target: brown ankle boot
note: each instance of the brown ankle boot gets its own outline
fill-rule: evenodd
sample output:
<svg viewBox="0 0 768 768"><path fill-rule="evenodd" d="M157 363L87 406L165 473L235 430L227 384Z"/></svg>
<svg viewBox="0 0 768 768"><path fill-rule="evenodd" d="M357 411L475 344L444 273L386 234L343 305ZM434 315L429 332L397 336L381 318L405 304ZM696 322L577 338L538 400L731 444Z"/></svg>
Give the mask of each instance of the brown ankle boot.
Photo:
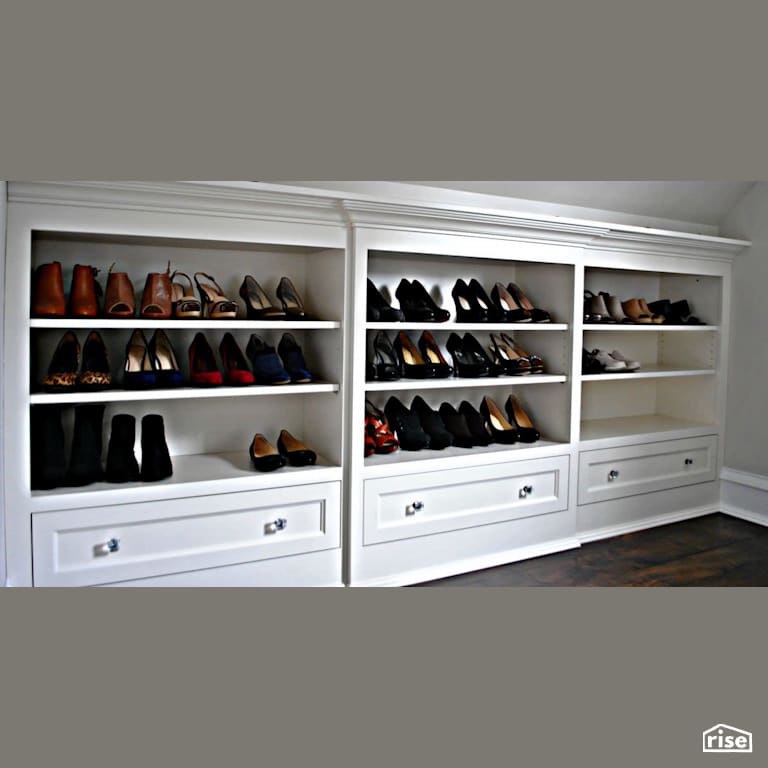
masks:
<svg viewBox="0 0 768 768"><path fill-rule="evenodd" d="M140 313L142 318L155 319L167 319L171 317L172 305L172 291L170 275L170 262L165 273L148 273L142 297Z"/></svg>
<svg viewBox="0 0 768 768"><path fill-rule="evenodd" d="M135 295L134 288L126 272L112 272L113 263L108 274L105 296L104 311L105 315L113 317L133 317L135 313Z"/></svg>
<svg viewBox="0 0 768 768"><path fill-rule="evenodd" d="M78 264L74 268L69 300L70 316L93 317L98 316L99 308L97 294L98 286L95 279L98 269Z"/></svg>
<svg viewBox="0 0 768 768"><path fill-rule="evenodd" d="M34 274L32 298L32 316L49 317L64 317L66 313L66 304L64 292L61 262L54 262L49 264L44 264L38 267Z"/></svg>

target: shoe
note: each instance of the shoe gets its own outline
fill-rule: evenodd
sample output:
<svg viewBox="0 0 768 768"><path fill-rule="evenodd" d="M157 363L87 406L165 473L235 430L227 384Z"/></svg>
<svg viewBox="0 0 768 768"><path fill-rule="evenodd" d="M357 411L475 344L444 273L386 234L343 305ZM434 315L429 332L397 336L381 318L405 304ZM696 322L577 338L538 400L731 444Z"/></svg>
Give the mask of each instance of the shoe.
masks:
<svg viewBox="0 0 768 768"><path fill-rule="evenodd" d="M67 331L62 337L55 350L48 368L48 372L43 383L44 390L48 392L71 392L75 390L77 382L80 359L80 346L77 338L73 331Z"/></svg>
<svg viewBox="0 0 768 768"><path fill-rule="evenodd" d="M154 365L156 382L157 386L165 388L176 387L183 385L184 379L174 350L164 330L160 329L155 331L148 345L149 354Z"/></svg>
<svg viewBox="0 0 768 768"><path fill-rule="evenodd" d="M292 334L288 333L284 333L278 345L277 351L283 362L285 368L294 383L308 383L314 380L314 376L308 369L300 346Z"/></svg>
<svg viewBox="0 0 768 768"><path fill-rule="evenodd" d="M430 377L435 378L445 378L450 377L453 373L453 368L448 364L443 356L437 343L432 335L429 331L423 331L418 342L418 348L431 371Z"/></svg>
<svg viewBox="0 0 768 768"><path fill-rule="evenodd" d="M472 434L469 429L466 418L455 409L454 406L448 403L442 403L438 411L439 415L446 429L452 436L453 440L452 444L457 447L466 448L472 448L475 444Z"/></svg>
<svg viewBox="0 0 768 768"><path fill-rule="evenodd" d="M584 290L584 300L585 304L584 308L585 322L596 323L615 323L616 321L612 316L607 307L602 294L596 296L592 291ZM589 316L589 320L585 319Z"/></svg>
<svg viewBox="0 0 768 768"><path fill-rule="evenodd" d="M593 375L603 373L603 367L599 361L595 357L593 353L583 348L582 353L582 375Z"/></svg>
<svg viewBox="0 0 768 768"><path fill-rule="evenodd" d="M388 423L385 413L379 409L370 401L365 400L365 420L366 456L370 455L371 442L373 446L373 452L377 454L388 454L398 450L399 443Z"/></svg>
<svg viewBox="0 0 768 768"><path fill-rule="evenodd" d="M401 331L396 337L393 346L398 359L401 372L407 378L423 379L430 378L432 371L419 351L405 332Z"/></svg>
<svg viewBox="0 0 768 768"><path fill-rule="evenodd" d="M226 296L220 286L211 275L201 272L196 272L193 277L199 292L203 311L202 316L212 319L231 319L236 318L238 309L237 303ZM205 278L211 283L199 281L198 276Z"/></svg>
<svg viewBox="0 0 768 768"><path fill-rule="evenodd" d="M633 322L631 318L626 315L623 310L621 301L616 296L612 296L605 292L600 292L599 296L603 299L605 305L613 320L618 323L630 324Z"/></svg>
<svg viewBox="0 0 768 768"><path fill-rule="evenodd" d="M113 272L114 262L108 272L104 304L104 313L106 317L131 318L135 316L135 291L127 272Z"/></svg>
<svg viewBox="0 0 768 768"><path fill-rule="evenodd" d="M418 416L409 409L395 397L391 396L387 402L384 409L388 422L397 435L400 446L403 450L417 451L429 447L430 439L421 426Z"/></svg>
<svg viewBox="0 0 768 768"><path fill-rule="evenodd" d="M255 380L254 376L251 372L247 362L234 337L230 332L227 332L222 339L219 348L219 352L224 370L224 378L228 386L245 386L254 384Z"/></svg>
<svg viewBox="0 0 768 768"><path fill-rule="evenodd" d="M500 337L504 343L510 347L514 353L529 361L531 374L544 374L544 364L542 358L536 354L526 352L514 339L504 333L500 333Z"/></svg>
<svg viewBox="0 0 768 768"><path fill-rule="evenodd" d="M66 474L65 438L62 422L62 406L32 406L30 416L31 490L49 490L64 485Z"/></svg>
<svg viewBox="0 0 768 768"><path fill-rule="evenodd" d="M413 400L411 406L411 411L415 413L423 430L429 437L429 447L434 450L441 450L453 444L453 436L446 428L438 412L434 410L425 402L421 396L416 396Z"/></svg>
<svg viewBox="0 0 768 768"><path fill-rule="evenodd" d="M223 377L218 368L214 353L203 333L198 332L189 348L188 352L190 383L193 386L209 387L214 386L219 386L223 384Z"/></svg>
<svg viewBox="0 0 768 768"><path fill-rule="evenodd" d="M263 472L274 471L286 465L287 459L272 445L267 440L263 434L257 433L254 437L249 447L249 455L256 470Z"/></svg>
<svg viewBox="0 0 768 768"><path fill-rule="evenodd" d="M73 317L97 317L99 313L99 305L97 295L101 295L101 288L95 280L99 270L93 267L78 264L74 266L69 298L69 314Z"/></svg>
<svg viewBox="0 0 768 768"><path fill-rule="evenodd" d="M519 401L515 396L509 395L505 404L505 409L510 424L516 429L518 436L518 441L525 443L532 443L540 440L540 433L535 427Z"/></svg>
<svg viewBox="0 0 768 768"><path fill-rule="evenodd" d="M278 437L277 446L279 452L287 461L292 466L300 466L315 465L317 458L317 454L291 435L287 430L283 429Z"/></svg>
<svg viewBox="0 0 768 768"><path fill-rule="evenodd" d="M379 380L388 381L400 380L402 373L399 362L394 349L385 332L379 330L374 337L372 342L373 358L372 363L374 367L376 376Z"/></svg>
<svg viewBox="0 0 768 768"><path fill-rule="evenodd" d="M369 278L367 281L367 309L366 318L368 322L400 322L405 320L404 314L401 310L393 308L385 299Z"/></svg>
<svg viewBox="0 0 768 768"><path fill-rule="evenodd" d="M478 281L473 278L468 285L463 279L459 278L452 289L452 295L456 308L456 322L463 323L497 322L504 318L502 312L498 309L487 295Z"/></svg>
<svg viewBox="0 0 768 768"><path fill-rule="evenodd" d="M609 353L610 357L617 361L624 362L627 371L632 372L637 370L641 367L641 363L638 361L627 359L619 350L615 350Z"/></svg>
<svg viewBox="0 0 768 768"><path fill-rule="evenodd" d="M469 349L465 349L466 334L464 340L455 333L451 333L447 342L446 349L452 357L454 370L459 377L476 378L490 375L491 369L489 360L485 354L480 355L474 354L475 348Z"/></svg>
<svg viewBox="0 0 768 768"><path fill-rule="evenodd" d="M532 322L532 313L519 305L512 294L501 283L496 282L491 293L491 298L498 310L502 313L502 317L504 321L513 323L528 322Z"/></svg>
<svg viewBox="0 0 768 768"><path fill-rule="evenodd" d="M136 419L133 415L125 414L117 414L112 417L110 437L108 447L105 471L105 481L113 483L136 482L140 480L140 469L134 453Z"/></svg>
<svg viewBox="0 0 768 768"><path fill-rule="evenodd" d="M502 338L502 335L490 334L492 344L490 348L493 355L493 361L496 367L505 375L530 375L532 367L530 361L527 356L522 356L510 345Z"/></svg>
<svg viewBox="0 0 768 768"><path fill-rule="evenodd" d="M172 289L170 273L170 261L164 273L149 273L146 279L140 306L140 317L153 320L170 319L172 315Z"/></svg>
<svg viewBox="0 0 768 768"><path fill-rule="evenodd" d="M409 281L403 278L396 289L396 295L398 299L406 321L415 322L445 322L450 319L450 313L437 305L425 287L417 280Z"/></svg>
<svg viewBox="0 0 768 768"><path fill-rule="evenodd" d="M639 299L630 299L621 303L623 311L629 316L633 323L640 324L648 324L653 322L652 318L652 314L648 308L644 309L641 304Z"/></svg>
<svg viewBox="0 0 768 768"><path fill-rule="evenodd" d="M103 479L103 470L101 462L102 446L103 417L105 409L105 403L88 403L74 406L74 426L69 465L64 485L74 487L84 486Z"/></svg>
<svg viewBox="0 0 768 768"><path fill-rule="evenodd" d="M147 414L142 417L142 433L141 437L142 459L140 473L140 479L145 482L156 482L171 476L173 472L172 463L165 437L163 417L158 414Z"/></svg>
<svg viewBox="0 0 768 768"><path fill-rule="evenodd" d="M49 264L40 265L34 272L33 277L31 311L32 317L64 317L66 313L66 303L64 291L61 262L56 261Z"/></svg>
<svg viewBox="0 0 768 768"><path fill-rule="evenodd" d="M265 343L262 338L252 334L246 348L246 353L250 361L256 384L263 385L281 385L291 383L291 376L284 368L276 352L275 348Z"/></svg>
<svg viewBox="0 0 768 768"><path fill-rule="evenodd" d="M492 433L488 430L483 416L472 404L465 400L460 403L458 411L464 417L470 433L472 437L473 446L486 446L491 444L494 440Z"/></svg>
<svg viewBox="0 0 768 768"><path fill-rule="evenodd" d="M170 278L171 282L172 312L174 317L180 319L200 319L202 312L202 307L200 302L194 294L194 289L192 281L188 274L177 270L173 272ZM187 281L187 287L183 283L176 281L177 275Z"/></svg>
<svg viewBox="0 0 768 768"><path fill-rule="evenodd" d="M290 279L286 277L282 277L279 282L276 292L277 296L280 300L287 319L292 320L303 320L308 319L302 300Z"/></svg>
<svg viewBox="0 0 768 768"><path fill-rule="evenodd" d="M251 275L246 275L239 289L239 294L245 303L247 319L252 320L282 320L286 318L286 312L273 305L267 294L256 280Z"/></svg>
<svg viewBox="0 0 768 768"><path fill-rule="evenodd" d="M643 313L648 314L651 318L652 323L657 324L661 324L665 322L664 316L654 313L648 306L644 298L640 298L642 299L638 299L639 305Z"/></svg>
<svg viewBox="0 0 768 768"><path fill-rule="evenodd" d="M706 324L690 314L690 308L687 301L683 300L673 303L668 300L660 300L649 304L648 303L649 311L664 316L666 324L675 325L704 325Z"/></svg>
<svg viewBox="0 0 768 768"><path fill-rule="evenodd" d="M533 323L544 322L551 322L551 317L549 312L535 307L528 298L517 285L513 283L509 283L507 287L508 291L517 303L520 308L526 310L531 313L531 318Z"/></svg>
<svg viewBox="0 0 768 768"><path fill-rule="evenodd" d="M154 359L150 353L146 339L141 329L135 329L126 346L123 380L123 386L128 389L141 389L155 386L157 382Z"/></svg>
<svg viewBox="0 0 768 768"><path fill-rule="evenodd" d="M604 350L594 349L591 354L594 358L602 367L602 372L607 373L616 373L629 372L625 361L614 358Z"/></svg>
<svg viewBox="0 0 768 768"><path fill-rule="evenodd" d="M494 401L486 395L481 402L480 409L488 429L496 442L504 444L512 444L518 441L519 437L517 428L508 421Z"/></svg>
<svg viewBox="0 0 768 768"><path fill-rule="evenodd" d="M97 391L102 390L110 386L112 381L107 351L106 347L98 331L90 331L83 346L82 363L81 370L77 380L77 385L80 390Z"/></svg>
<svg viewBox="0 0 768 768"><path fill-rule="evenodd" d="M496 377L500 375L501 369L497 367L480 343L471 333L467 332L462 339L462 347L465 355L469 355L474 360L483 368L487 368L489 376Z"/></svg>

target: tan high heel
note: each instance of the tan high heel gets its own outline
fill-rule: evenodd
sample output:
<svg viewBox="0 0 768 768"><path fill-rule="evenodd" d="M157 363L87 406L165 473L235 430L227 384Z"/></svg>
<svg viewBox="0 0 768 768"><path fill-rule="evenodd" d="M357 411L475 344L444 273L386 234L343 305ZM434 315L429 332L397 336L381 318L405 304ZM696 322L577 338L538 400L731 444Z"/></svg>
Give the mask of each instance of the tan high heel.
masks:
<svg viewBox="0 0 768 768"><path fill-rule="evenodd" d="M622 302L621 305L623 310L631 319L634 323L643 324L648 324L653 322L650 311L647 311L642 307L641 300L635 298Z"/></svg>
<svg viewBox="0 0 768 768"><path fill-rule="evenodd" d="M194 279L199 291L204 314L211 319L231 319L237 316L238 306L236 302L226 297L222 289L212 276L202 272L195 272ZM213 285L204 282L202 283L198 280L198 276L202 276L211 282Z"/></svg>
<svg viewBox="0 0 768 768"><path fill-rule="evenodd" d="M188 274L175 270L171 276L172 290L172 308L174 317L181 319L188 318L200 318L202 310L200 301L195 297L193 284L191 279ZM182 283L174 281L177 275L186 279L188 283L188 289Z"/></svg>
<svg viewBox="0 0 768 768"><path fill-rule="evenodd" d="M655 324L660 324L665 322L664 316L659 314L654 313L647 304L644 298L640 298L642 299L638 299L639 304L643 312L648 314L651 318L651 322Z"/></svg>

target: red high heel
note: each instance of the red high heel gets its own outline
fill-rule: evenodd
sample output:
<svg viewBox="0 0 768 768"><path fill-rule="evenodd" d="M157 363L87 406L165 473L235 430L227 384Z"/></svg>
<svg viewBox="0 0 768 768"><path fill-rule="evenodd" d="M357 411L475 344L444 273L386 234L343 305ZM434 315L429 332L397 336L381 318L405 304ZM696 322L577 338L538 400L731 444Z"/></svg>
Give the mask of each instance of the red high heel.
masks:
<svg viewBox="0 0 768 768"><path fill-rule="evenodd" d="M399 443L389 426L384 412L376 408L370 401L366 399L366 406L365 431L366 435L365 452L366 456L370 455L369 450L372 441L374 450L370 453L387 454L399 449Z"/></svg>

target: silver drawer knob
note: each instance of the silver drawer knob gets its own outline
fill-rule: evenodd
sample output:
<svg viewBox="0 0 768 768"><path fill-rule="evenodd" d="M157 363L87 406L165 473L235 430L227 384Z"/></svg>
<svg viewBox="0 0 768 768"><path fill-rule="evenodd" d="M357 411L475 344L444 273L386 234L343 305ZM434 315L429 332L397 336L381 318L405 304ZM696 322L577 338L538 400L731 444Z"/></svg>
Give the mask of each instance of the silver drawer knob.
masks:
<svg viewBox="0 0 768 768"><path fill-rule="evenodd" d="M106 554L118 552L120 548L120 540L116 538L112 538L103 545L103 549Z"/></svg>
<svg viewBox="0 0 768 768"><path fill-rule="evenodd" d="M686 466L687 465L691 465L694 463L692 458L686 458L684 462Z"/></svg>
<svg viewBox="0 0 768 768"><path fill-rule="evenodd" d="M525 498L530 494L533 492L533 487L529 485L527 485L520 489L519 494L519 498Z"/></svg>
<svg viewBox="0 0 768 768"><path fill-rule="evenodd" d="M283 531L287 526L287 519L283 518L279 518L274 521L267 524L266 528L268 533L273 533L277 531Z"/></svg>
<svg viewBox="0 0 768 768"><path fill-rule="evenodd" d="M611 470L608 474L608 481L612 481L618 478L620 474L618 470Z"/></svg>
<svg viewBox="0 0 768 768"><path fill-rule="evenodd" d="M418 500L413 502L408 506L406 508L406 515L410 516L424 509L424 503Z"/></svg>

